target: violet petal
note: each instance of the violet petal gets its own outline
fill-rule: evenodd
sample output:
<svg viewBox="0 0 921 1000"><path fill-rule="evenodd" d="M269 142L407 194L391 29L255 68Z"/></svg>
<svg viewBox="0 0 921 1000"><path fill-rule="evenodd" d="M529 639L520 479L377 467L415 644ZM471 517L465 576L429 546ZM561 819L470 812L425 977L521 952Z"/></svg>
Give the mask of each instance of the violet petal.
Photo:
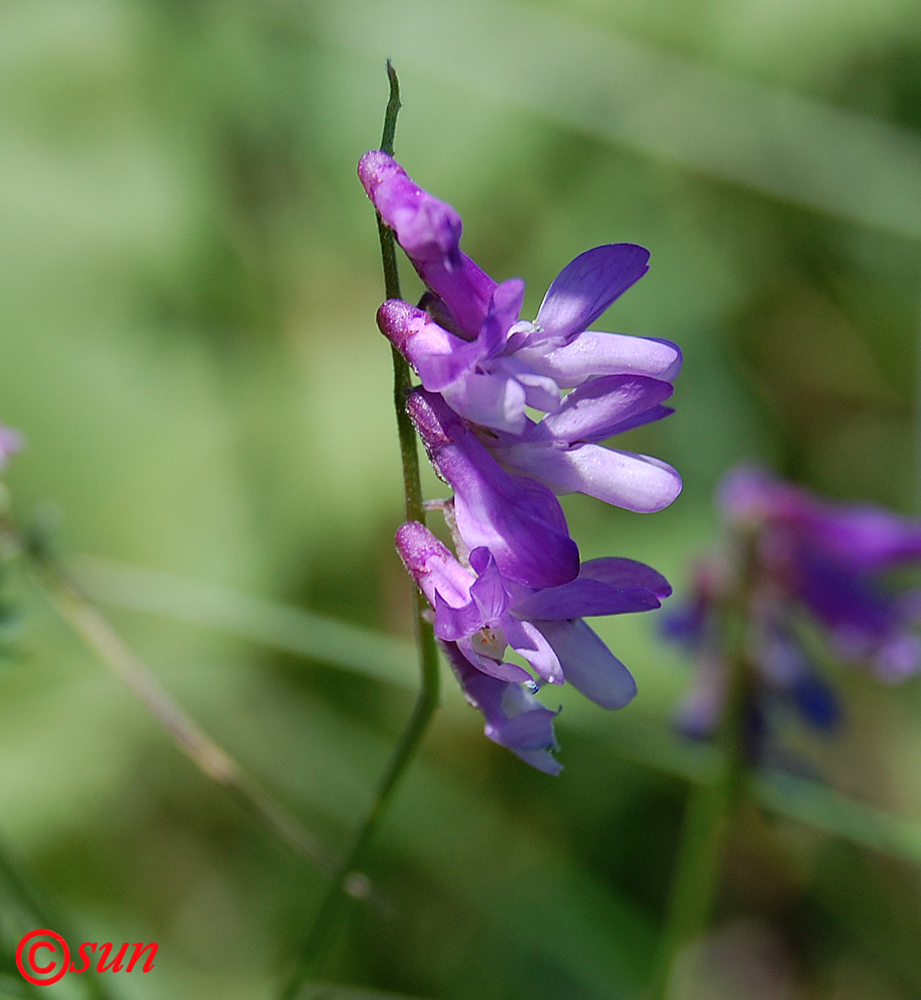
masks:
<svg viewBox="0 0 921 1000"><path fill-rule="evenodd" d="M621 589L638 588L647 589L661 599L669 597L672 592L672 587L663 575L651 567L638 561L622 557L603 557L583 562L580 569L579 578L597 580Z"/></svg>
<svg viewBox="0 0 921 1000"><path fill-rule="evenodd" d="M636 684L632 675L623 663L613 655L604 643L584 621L578 620L574 622L541 621L536 623L555 651L561 663L566 680L587 697L604 708L619 709L629 703L636 694Z"/></svg>
<svg viewBox="0 0 921 1000"><path fill-rule="evenodd" d="M483 546L489 549L503 577L515 583L537 588L560 585L578 575L578 548L569 535L562 509L550 490L535 481L509 475L498 464L462 421L438 395L417 389L407 400L407 411L418 429L435 469L455 490L455 514L460 535L471 549Z"/></svg>
<svg viewBox="0 0 921 1000"><path fill-rule="evenodd" d="M518 436L522 433L526 425L526 395L524 387L515 379L498 374L474 373L453 384L445 386L441 391L442 396L452 409L470 422Z"/></svg>
<svg viewBox="0 0 921 1000"><path fill-rule="evenodd" d="M543 589L514 605L513 612L516 616L533 620L561 620L653 610L661 606L661 602L651 591L641 588L620 589L599 581L581 577L562 586Z"/></svg>
<svg viewBox="0 0 921 1000"><path fill-rule="evenodd" d="M515 683L533 683L533 680L526 670L516 664L500 661L480 653L471 638L467 636L456 639L457 647L474 668L489 676L503 681Z"/></svg>
<svg viewBox="0 0 921 1000"><path fill-rule="evenodd" d="M542 679L552 684L562 685L565 680L562 668L555 652L540 630L529 622L516 620L508 615L502 623L503 631L509 643L530 665Z"/></svg>
<svg viewBox="0 0 921 1000"><path fill-rule="evenodd" d="M377 320L380 329L420 376L423 386L431 391L441 391L472 370L479 360L482 348L477 343L465 341L445 330L430 318L426 312L400 300L388 300L378 309Z"/></svg>
<svg viewBox="0 0 921 1000"><path fill-rule="evenodd" d="M548 336L563 338L583 331L596 319L622 294L645 274L648 269L649 252L642 247L631 244L612 244L596 247L579 255L564 268L553 282L547 292L537 315L536 323Z"/></svg>
<svg viewBox="0 0 921 1000"><path fill-rule="evenodd" d="M567 449L550 445L524 443L496 451L496 455L506 467L539 480L558 493L581 492L625 509L646 513L660 510L669 505L681 491L681 478L672 467L652 457L609 449L593 444L581 444Z"/></svg>
<svg viewBox="0 0 921 1000"><path fill-rule="evenodd" d="M672 395L674 389L669 382L634 375L617 375L596 378L582 385L567 396L556 413L549 414L541 420L532 439L547 440L551 438L568 443L601 441L616 433L619 425L661 403Z"/></svg>
<svg viewBox="0 0 921 1000"><path fill-rule="evenodd" d="M641 375L672 382L680 370L682 361L681 350L673 343L665 340L612 333L589 331L578 335L567 345L548 351L540 346L522 348L517 354L534 372L552 377L561 388L577 387L590 378L606 375L623 374Z"/></svg>

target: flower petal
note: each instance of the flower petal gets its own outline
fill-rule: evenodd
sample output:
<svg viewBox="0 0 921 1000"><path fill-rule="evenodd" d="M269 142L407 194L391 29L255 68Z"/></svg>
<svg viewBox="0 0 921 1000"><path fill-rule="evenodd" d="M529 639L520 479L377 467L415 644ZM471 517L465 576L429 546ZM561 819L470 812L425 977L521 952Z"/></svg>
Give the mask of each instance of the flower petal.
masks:
<svg viewBox="0 0 921 1000"><path fill-rule="evenodd" d="M435 609L434 632L439 639L446 641L459 641L469 637L484 627L486 623L476 604L472 601L460 607L451 606L436 589L432 603Z"/></svg>
<svg viewBox="0 0 921 1000"><path fill-rule="evenodd" d="M583 620L572 622L558 622L542 621L536 623L558 656L567 681L587 697L604 708L613 709L623 708L636 695L636 684L632 675L622 662L613 655L604 643Z"/></svg>
<svg viewBox="0 0 921 1000"><path fill-rule="evenodd" d="M533 440L558 440L566 443L602 441L617 432L620 425L655 407L673 394L673 388L669 382L633 375L616 375L596 378L576 389L564 399L558 411L543 418L529 437Z"/></svg>
<svg viewBox="0 0 921 1000"><path fill-rule="evenodd" d="M672 587L664 576L650 566L635 560L621 557L603 557L582 563L579 578L597 580L622 589L637 588L645 588L661 599L669 597L672 592Z"/></svg>
<svg viewBox="0 0 921 1000"><path fill-rule="evenodd" d="M486 316L496 283L458 248L463 226L459 214L449 205L417 186L393 158L377 149L362 155L358 168L359 177L368 195L386 225L394 230L397 239L426 285L446 304L458 326L472 340L476 337Z"/></svg>
<svg viewBox="0 0 921 1000"><path fill-rule="evenodd" d="M534 620L561 620L653 610L661 606L661 602L651 591L641 588L620 589L599 581L580 578L561 586L543 589L513 605L513 613L518 617Z"/></svg>
<svg viewBox="0 0 921 1000"><path fill-rule="evenodd" d="M523 388L527 405L546 412L554 412L559 409L561 398L560 390L555 381L548 376L538 375L533 372L516 356L514 354L500 356L483 363L483 368L492 374L505 376L515 380Z"/></svg>
<svg viewBox="0 0 921 1000"><path fill-rule="evenodd" d="M436 607L436 592L451 608L462 608L470 602L470 589L475 580L473 574L466 570L440 540L426 527L418 522L406 522L398 529L395 539L397 550L405 566L432 606Z"/></svg>
<svg viewBox="0 0 921 1000"><path fill-rule="evenodd" d="M583 331L609 307L611 303L643 276L648 269L649 252L642 247L631 244L613 244L596 247L579 255L564 268L548 289L537 316L536 325L552 337L564 338Z"/></svg>
<svg viewBox="0 0 921 1000"><path fill-rule="evenodd" d="M455 271L462 266L459 247L462 225L461 218L454 208L415 185L400 165L390 155L378 150L372 150L362 156L358 166L359 177L368 195L386 225L393 229L401 246L414 261L438 260Z"/></svg>
<svg viewBox="0 0 921 1000"><path fill-rule="evenodd" d="M496 679L517 684L522 683L533 683L533 680L526 670L516 664L500 661L478 653L469 636L456 639L457 647L476 670Z"/></svg>
<svg viewBox="0 0 921 1000"><path fill-rule="evenodd" d="M832 555L858 572L878 572L898 565L903 562L921 557L921 524L918 520L901 517L881 508L868 506L837 509L828 504L821 513L809 518L809 528L812 539Z"/></svg>
<svg viewBox="0 0 921 1000"><path fill-rule="evenodd" d="M522 279L510 279L496 286L490 299L488 310L479 335L478 340L481 345L483 357L491 357L499 353L507 341L509 330L518 320L524 298L525 284Z"/></svg>
<svg viewBox="0 0 921 1000"><path fill-rule="evenodd" d="M632 336L622 334L590 331L578 335L566 345L548 351L538 344L534 347L524 346L516 355L534 371L552 377L561 388L579 386L588 379L604 375L625 374L641 375L672 382L680 370L683 355L677 345L665 340Z"/></svg>
<svg viewBox="0 0 921 1000"><path fill-rule="evenodd" d="M453 643L442 643L441 647L454 671L469 703L483 714L485 721L484 733L495 742L509 749L530 765L549 774L558 774L562 768L552 753L558 746L553 729L553 720L556 714L539 703L525 687L519 684L504 682L484 674L474 668Z"/></svg>
<svg viewBox="0 0 921 1000"><path fill-rule="evenodd" d="M669 505L681 492L681 478L672 467L654 458L605 448L595 444L582 444L567 448L550 445L525 443L494 451L503 466L540 481L558 493L581 492L626 509L644 513L660 510Z"/></svg>
<svg viewBox="0 0 921 1000"><path fill-rule="evenodd" d="M526 426L526 395L524 387L515 379L497 374L474 373L455 383L444 387L441 391L443 398L454 411L473 423L519 436Z"/></svg>
<svg viewBox="0 0 921 1000"><path fill-rule="evenodd" d="M562 668L555 652L538 628L528 622L519 621L507 615L502 624L503 631L510 645L526 660L542 679L552 684L562 685L565 680Z"/></svg>
<svg viewBox="0 0 921 1000"><path fill-rule="evenodd" d="M480 547L471 552L471 564L479 576L470 589L470 594L479 610L484 624L498 623L505 613L512 599L505 588L496 563L488 549Z"/></svg>

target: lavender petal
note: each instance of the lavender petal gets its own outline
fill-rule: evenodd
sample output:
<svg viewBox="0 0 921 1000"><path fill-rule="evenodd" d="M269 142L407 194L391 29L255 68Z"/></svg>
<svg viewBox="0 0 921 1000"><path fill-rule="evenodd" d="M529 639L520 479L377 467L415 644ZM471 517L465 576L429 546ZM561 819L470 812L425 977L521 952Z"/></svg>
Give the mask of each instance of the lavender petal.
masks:
<svg viewBox="0 0 921 1000"><path fill-rule="evenodd" d="M522 347L517 356L535 372L553 378L561 388L577 387L590 378L606 375L628 374L641 375L672 382L680 370L683 356L677 345L665 340L632 336L622 334L590 331L579 334L567 344L549 351L539 345Z"/></svg>
<svg viewBox="0 0 921 1000"><path fill-rule="evenodd" d="M548 289L538 313L536 324L548 335L555 338L565 338L585 330L596 319L622 294L645 274L648 269L649 252L642 247L631 244L612 244L596 247L579 255L564 268Z"/></svg>
<svg viewBox="0 0 921 1000"><path fill-rule="evenodd" d="M594 444L581 444L566 449L550 445L524 443L496 450L496 454L504 466L541 481L557 493L581 492L626 509L645 513L660 510L669 505L681 491L681 478L672 467L654 458L605 448Z"/></svg>
<svg viewBox="0 0 921 1000"><path fill-rule="evenodd" d="M619 709L629 703L636 694L636 684L632 675L622 662L614 656L603 642L584 621L578 620L573 622L542 621L535 623L553 648L560 660L566 680L587 697L604 708Z"/></svg>

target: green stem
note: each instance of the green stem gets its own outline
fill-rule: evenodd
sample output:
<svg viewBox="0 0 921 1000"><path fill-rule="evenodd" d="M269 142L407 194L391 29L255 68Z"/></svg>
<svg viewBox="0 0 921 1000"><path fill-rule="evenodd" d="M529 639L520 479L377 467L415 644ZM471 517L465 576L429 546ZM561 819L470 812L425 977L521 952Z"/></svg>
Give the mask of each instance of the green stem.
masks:
<svg viewBox="0 0 921 1000"><path fill-rule="evenodd" d="M294 970L280 996L281 1000L293 1000L303 983L316 972L323 959L325 947L338 923L347 895L357 895L354 877L375 835L403 775L416 753L437 706L440 680L438 652L432 627L425 619L426 603L418 589L414 589L415 636L421 675L421 686L409 719L391 759L381 779L375 796L336 872L300 954ZM393 349L394 400L403 472L406 518L424 523L425 519L415 430L405 408L406 396L412 386L410 367L397 351ZM388 298L401 298L394 234L377 216L386 294ZM388 59L387 68L390 85L390 98L386 110L381 150L392 155L396 121L400 107L398 77Z"/></svg>
<svg viewBox="0 0 921 1000"><path fill-rule="evenodd" d="M652 996L664 1000L669 994L669 982L676 958L684 948L702 936L708 927L718 886L723 847L731 818L743 791L746 767L745 726L750 690L751 667L748 661L748 617L755 552L750 539L745 546L737 600L723 609L721 628L722 645L728 672L725 704L717 738L720 754L718 768L711 781L692 786L688 797L665 926L661 941L659 959L653 983Z"/></svg>

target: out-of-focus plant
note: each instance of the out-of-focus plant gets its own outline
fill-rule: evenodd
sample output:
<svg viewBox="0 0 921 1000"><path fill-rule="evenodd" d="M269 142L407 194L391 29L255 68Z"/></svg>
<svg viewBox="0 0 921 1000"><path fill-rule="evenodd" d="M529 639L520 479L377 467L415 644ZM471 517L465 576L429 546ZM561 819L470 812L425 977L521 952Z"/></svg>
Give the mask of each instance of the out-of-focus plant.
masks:
<svg viewBox="0 0 921 1000"><path fill-rule="evenodd" d="M921 641L915 629L921 619L921 591L892 580L893 571L921 567L921 522L872 505L831 503L758 467L739 467L725 477L717 499L728 533L722 550L697 565L686 603L663 612L660 621L663 637L684 647L694 656L696 673L689 693L677 710L676 724L688 738L714 738L722 754L719 775L690 798L674 882L658 988L664 996L676 954L708 928L728 821L748 791L749 775L761 767L796 767L782 743L786 723L792 715L819 732L836 726L844 710L818 659L822 657L862 666L885 684L899 683L921 669Z"/></svg>

